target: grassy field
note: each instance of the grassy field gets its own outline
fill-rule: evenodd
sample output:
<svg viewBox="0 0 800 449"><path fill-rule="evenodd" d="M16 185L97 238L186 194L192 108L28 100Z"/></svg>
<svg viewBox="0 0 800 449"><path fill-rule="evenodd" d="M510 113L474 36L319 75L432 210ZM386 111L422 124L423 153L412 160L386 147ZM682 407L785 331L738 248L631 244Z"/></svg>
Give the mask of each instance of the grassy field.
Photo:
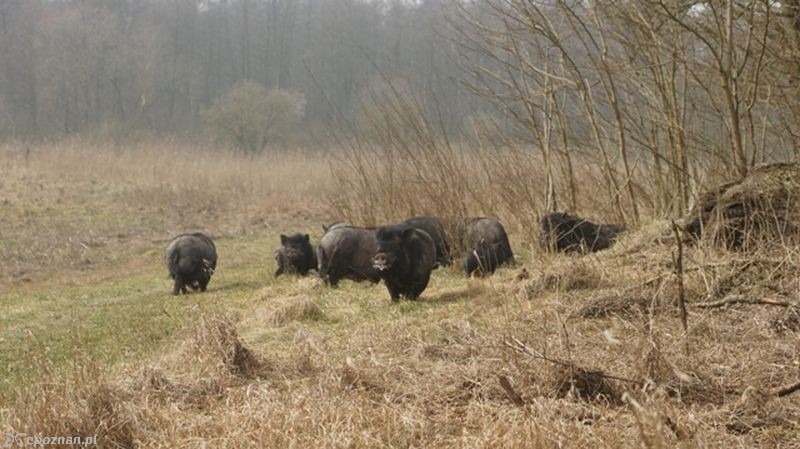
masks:
<svg viewBox="0 0 800 449"><path fill-rule="evenodd" d="M736 254L705 247L687 248L685 283L689 304L688 331L684 333L678 311L669 223L652 219L626 235L611 250L588 256L544 255L517 226L510 237L520 264L484 279L467 279L456 269L438 269L419 302L390 302L385 287L347 282L331 290L314 278L275 277L273 255L281 233L306 232L317 242L322 224L339 219L327 199L337 194L324 155L292 153L251 158L168 143L128 148L94 148L68 142L32 147L10 144L0 147L0 270L0 415L3 430L38 435L97 435L100 447L395 447L800 447L800 394L775 397L769 390L800 380L800 315L791 308L751 305L704 309L695 305L727 293L796 298L800 257L796 247L765 254ZM173 297L163 260L163 248L175 233L204 230L215 238L221 260L207 293Z"/></svg>

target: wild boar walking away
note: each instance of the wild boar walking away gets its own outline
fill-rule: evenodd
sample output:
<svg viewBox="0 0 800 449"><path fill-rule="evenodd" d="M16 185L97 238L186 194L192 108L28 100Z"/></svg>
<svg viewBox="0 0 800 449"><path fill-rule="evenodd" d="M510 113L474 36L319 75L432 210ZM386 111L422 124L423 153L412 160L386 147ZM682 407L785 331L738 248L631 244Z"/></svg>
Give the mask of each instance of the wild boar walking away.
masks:
<svg viewBox="0 0 800 449"><path fill-rule="evenodd" d="M404 224L379 227L377 233L377 250L373 259L374 266L378 271L386 286L393 301L397 301L401 295L408 299L417 299L427 286L436 261L436 248L433 240L428 233L423 230Z"/></svg>
<svg viewBox="0 0 800 449"><path fill-rule="evenodd" d="M463 225L463 234L462 243L466 253L464 265L466 276L479 275L486 275L494 273L499 266L506 265L515 265L515 259L504 227L498 220L491 218L472 218L466 220Z"/></svg>
<svg viewBox="0 0 800 449"><path fill-rule="evenodd" d="M207 236L201 233L183 234L176 237L170 242L166 249L166 262L170 276L174 281L173 295L188 294L187 287L196 290L205 291L217 264L217 253L213 241Z"/></svg>
<svg viewBox="0 0 800 449"><path fill-rule="evenodd" d="M429 234L435 244L436 254L436 263L435 268L439 266L449 266L451 263L451 256L450 249L442 221L438 218L434 217L423 216L421 217L414 217L404 221L403 223L422 230Z"/></svg>
<svg viewBox="0 0 800 449"><path fill-rule="evenodd" d="M608 248L623 230L621 226L613 224L595 224L582 218L564 213L556 212L544 216L541 220L541 230L540 241L545 249L561 252L579 251L584 252L594 252Z"/></svg>
<svg viewBox="0 0 800 449"><path fill-rule="evenodd" d="M370 228L361 228L341 223L328 227L317 248L318 271L322 280L330 285L336 287L341 279L349 279L357 282L367 280L376 284L380 279L379 275L372 263L372 258L376 251L377 246L375 230Z"/></svg>
<svg viewBox="0 0 800 449"><path fill-rule="evenodd" d="M276 278L282 274L296 273L302 276L306 276L310 270L317 270L317 261L316 252L310 243L309 235L297 233L289 236L281 234L281 246L274 254L278 267L275 273Z"/></svg>

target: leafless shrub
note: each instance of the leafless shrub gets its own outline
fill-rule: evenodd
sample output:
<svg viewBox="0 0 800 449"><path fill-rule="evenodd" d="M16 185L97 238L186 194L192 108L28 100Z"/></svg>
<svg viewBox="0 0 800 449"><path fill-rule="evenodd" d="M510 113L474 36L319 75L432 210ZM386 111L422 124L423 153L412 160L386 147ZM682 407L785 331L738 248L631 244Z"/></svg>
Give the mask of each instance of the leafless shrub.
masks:
<svg viewBox="0 0 800 449"><path fill-rule="evenodd" d="M636 225L646 208L671 216L683 213L700 185L714 177L745 176L758 161L787 158L793 153L797 107L785 105L783 99L795 96L796 83L785 83L785 78L795 79L798 35L789 31L797 5L779 5L765 1L741 3L730 1L714 6L665 1L637 1L621 3L583 3L560 0L543 3L509 0L488 0L477 4L456 2L452 23L453 41L470 64L465 68L472 75L461 82L468 90L494 104L504 117L526 132L536 152L542 157L547 175L541 178L548 211L556 205L555 198L576 196L552 182L560 159L576 157L578 151L593 158L602 175L594 191L615 212L614 222ZM569 179L583 179L574 169L566 169Z"/></svg>

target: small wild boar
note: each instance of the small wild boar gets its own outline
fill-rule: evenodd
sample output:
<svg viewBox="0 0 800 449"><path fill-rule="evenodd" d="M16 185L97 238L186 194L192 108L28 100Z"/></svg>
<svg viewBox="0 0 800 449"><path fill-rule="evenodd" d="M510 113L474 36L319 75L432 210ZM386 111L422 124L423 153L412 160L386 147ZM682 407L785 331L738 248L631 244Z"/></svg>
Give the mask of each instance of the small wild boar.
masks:
<svg viewBox="0 0 800 449"><path fill-rule="evenodd" d="M470 218L464 224L463 244L466 252L465 256L464 269L467 276L478 275L486 275L494 273L498 267L506 264L512 265L516 262L506 232L503 226L498 220L491 218Z"/></svg>
<svg viewBox="0 0 800 449"><path fill-rule="evenodd" d="M343 223L339 223L322 229L326 230L317 248L318 271L321 279L330 285L335 287L341 279L349 279L357 282L367 280L376 284L380 279L377 270L373 267L372 258L376 250L376 234L374 228L362 228Z"/></svg>
<svg viewBox="0 0 800 449"><path fill-rule="evenodd" d="M404 224L379 227L377 233L377 250L373 259L373 266L377 269L387 288L393 301L397 301L401 295L408 299L417 299L427 286L436 261L436 249L433 239L423 230Z"/></svg>
<svg viewBox="0 0 800 449"><path fill-rule="evenodd" d="M553 249L559 252L569 252L573 251L586 252L594 252L608 248L623 230L621 226L613 224L605 225L599 225L575 216L564 213L555 212L544 216L541 220L541 231L540 240L544 249Z"/></svg>
<svg viewBox="0 0 800 449"><path fill-rule="evenodd" d="M170 276L174 281L173 295L188 293L187 287L196 290L205 291L217 264L217 253L213 241L207 236L201 233L183 234L176 237L170 242L166 249L166 262Z"/></svg>
<svg viewBox="0 0 800 449"><path fill-rule="evenodd" d="M306 276L310 270L317 270L317 260L316 253L310 242L309 235L297 233L289 236L283 235L280 236L281 242L281 247L275 252L274 256L278 266L275 276L279 276L283 274L296 273L302 276Z"/></svg>

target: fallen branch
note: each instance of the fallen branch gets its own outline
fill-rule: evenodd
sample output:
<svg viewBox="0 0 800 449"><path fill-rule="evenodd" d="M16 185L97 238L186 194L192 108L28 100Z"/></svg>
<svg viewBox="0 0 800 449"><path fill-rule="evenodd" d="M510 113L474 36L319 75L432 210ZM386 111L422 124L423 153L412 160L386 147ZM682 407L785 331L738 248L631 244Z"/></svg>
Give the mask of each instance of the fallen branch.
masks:
<svg viewBox="0 0 800 449"><path fill-rule="evenodd" d="M766 299L750 298L744 295L731 295L719 301L699 303L695 304L698 308L717 308L732 304L744 304L765 305L769 305L785 307L790 307L796 304L794 302L771 299Z"/></svg>
<svg viewBox="0 0 800 449"><path fill-rule="evenodd" d="M796 382L796 383L780 387L775 388L768 391L768 394L773 396L780 397L786 396L800 390L800 382Z"/></svg>

